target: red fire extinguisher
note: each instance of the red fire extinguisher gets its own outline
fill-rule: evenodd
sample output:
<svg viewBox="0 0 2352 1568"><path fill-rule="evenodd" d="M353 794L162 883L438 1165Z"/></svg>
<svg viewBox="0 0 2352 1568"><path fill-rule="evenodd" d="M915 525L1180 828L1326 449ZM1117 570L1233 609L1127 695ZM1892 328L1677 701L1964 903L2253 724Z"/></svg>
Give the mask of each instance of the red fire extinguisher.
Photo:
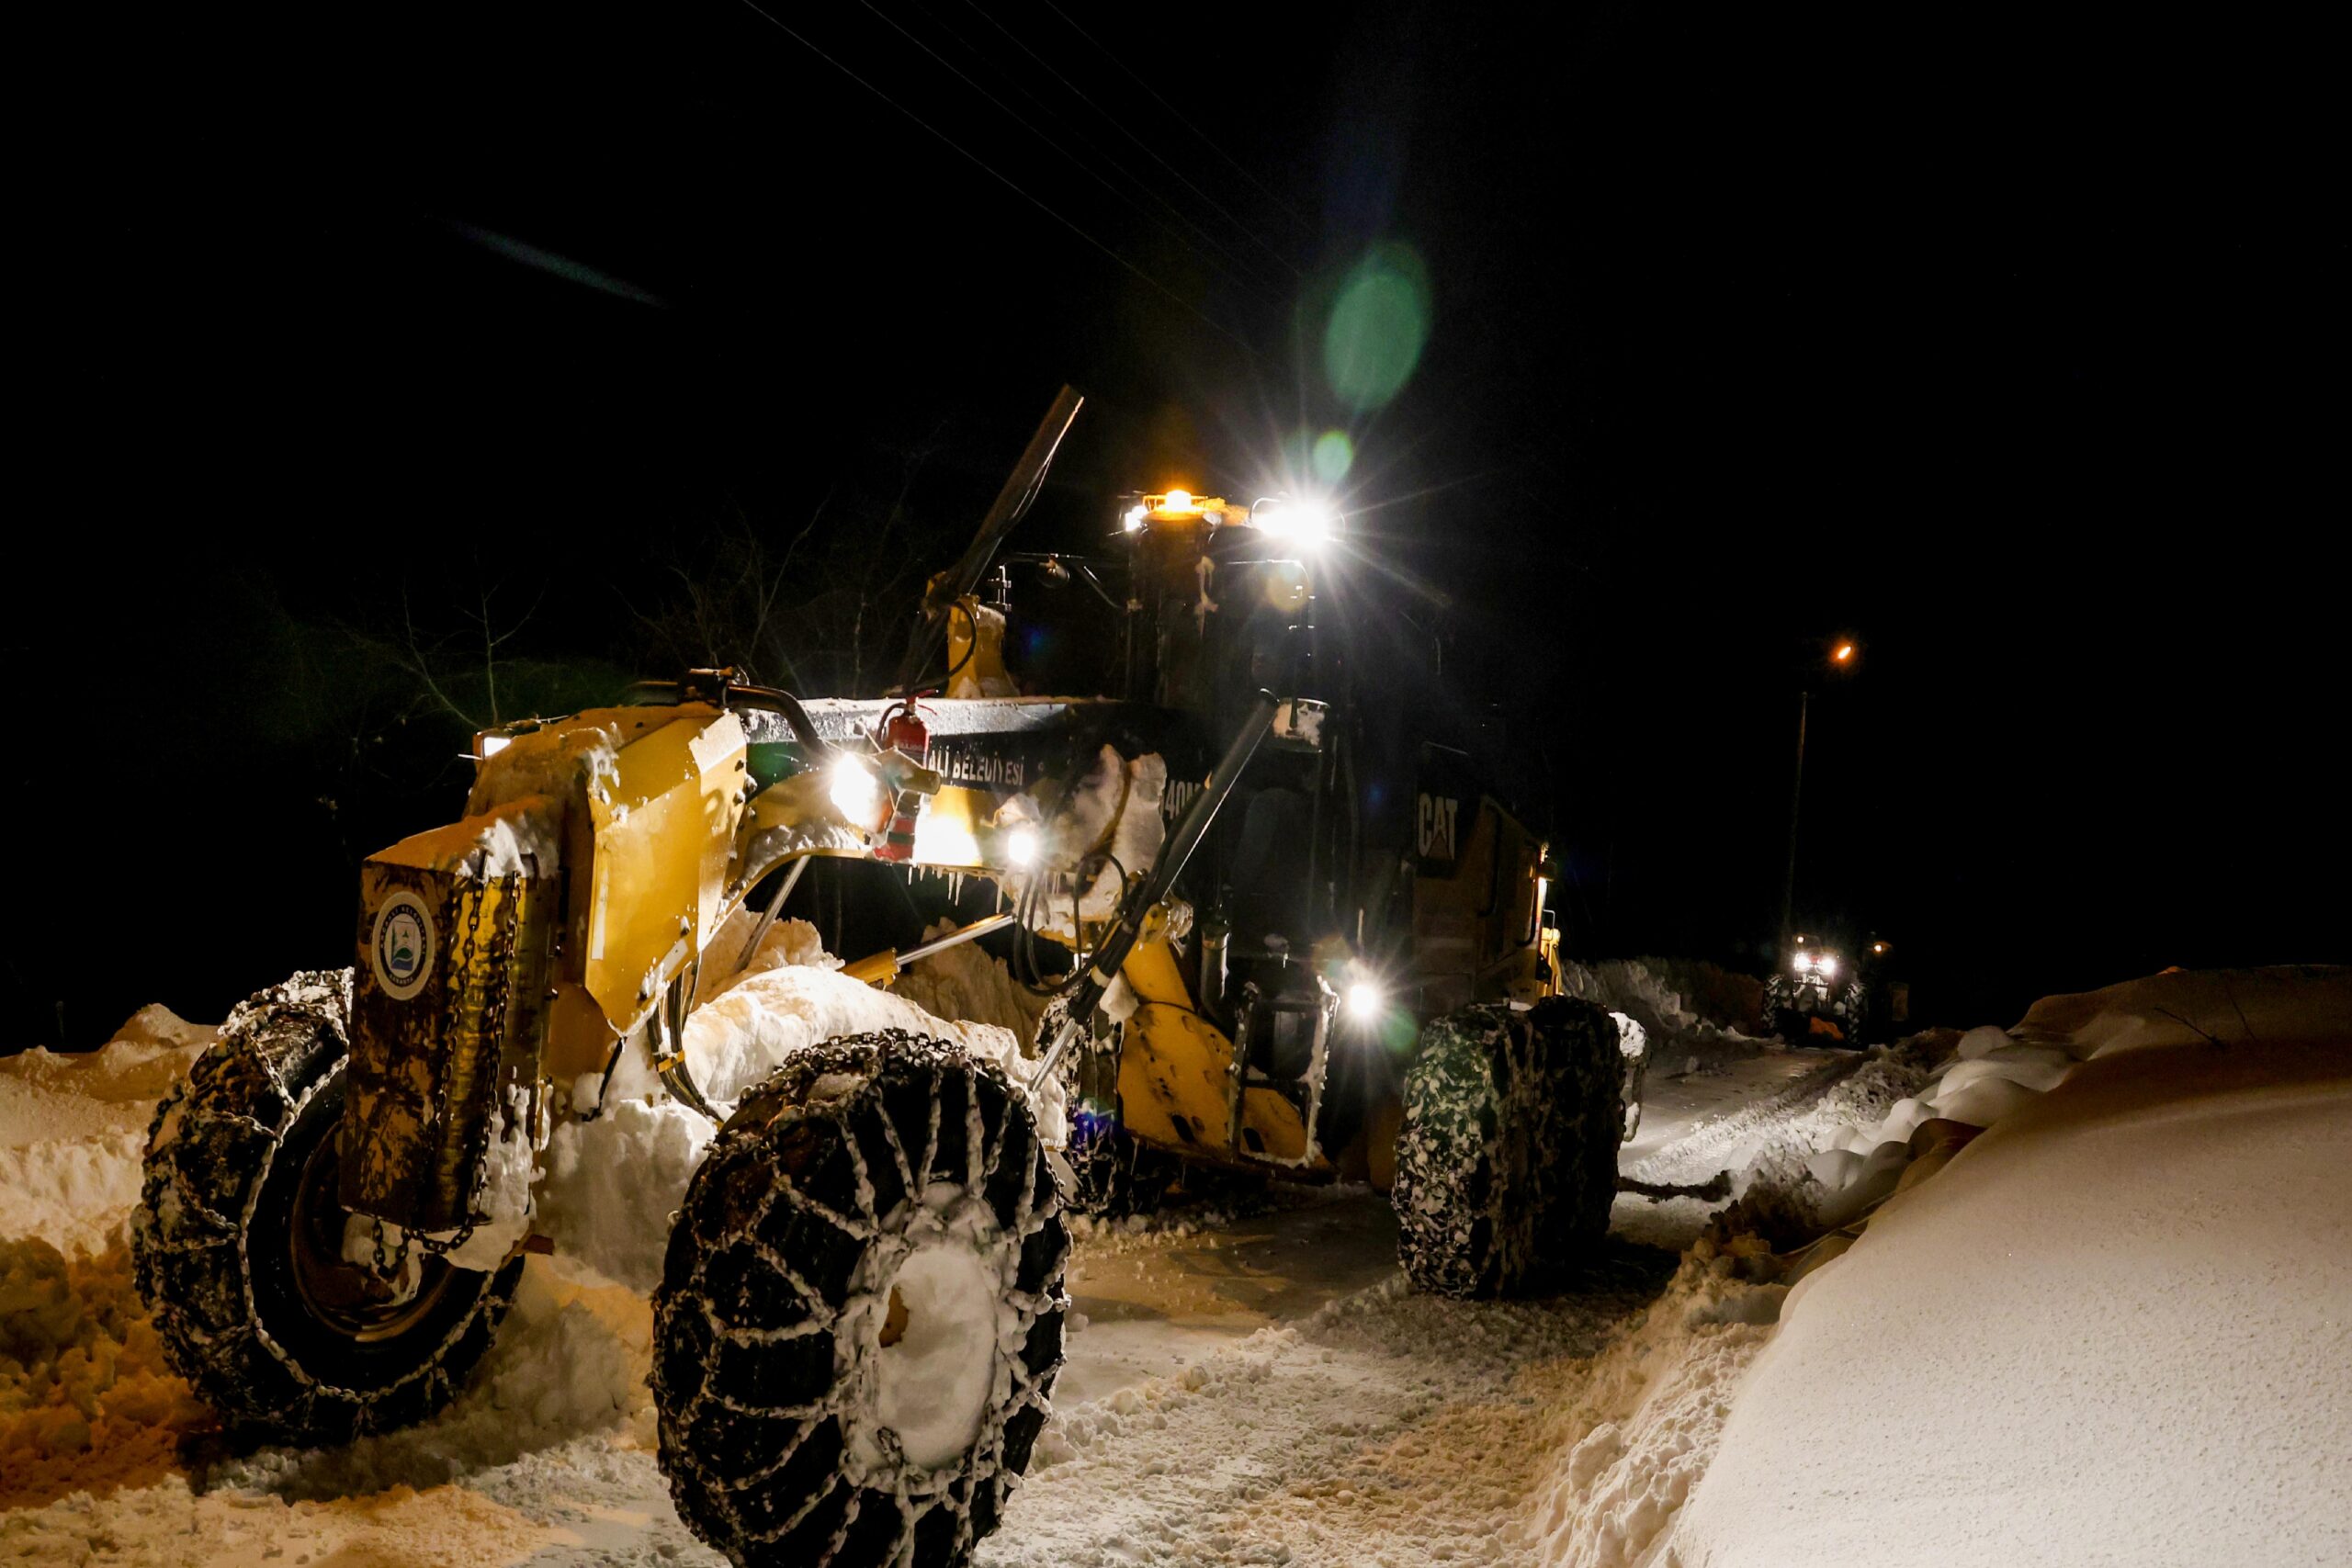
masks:
<svg viewBox="0 0 2352 1568"><path fill-rule="evenodd" d="M898 750L920 766L927 763L928 728L917 706L917 694L887 711L879 726L877 742L882 750ZM897 793L891 817L881 844L874 851L877 859L899 863L911 861L914 852L916 824L922 797L910 788Z"/></svg>

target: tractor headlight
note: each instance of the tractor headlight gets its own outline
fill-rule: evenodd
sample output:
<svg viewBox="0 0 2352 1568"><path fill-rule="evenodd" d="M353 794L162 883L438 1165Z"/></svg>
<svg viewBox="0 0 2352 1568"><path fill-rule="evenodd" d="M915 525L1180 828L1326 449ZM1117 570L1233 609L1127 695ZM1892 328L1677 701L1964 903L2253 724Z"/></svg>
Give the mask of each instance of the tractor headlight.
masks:
<svg viewBox="0 0 2352 1568"><path fill-rule="evenodd" d="M1348 985L1343 995L1343 1005L1351 1019L1358 1022L1370 1022L1378 1017L1386 1004L1385 989L1378 981L1367 978L1358 978Z"/></svg>
<svg viewBox="0 0 2352 1568"><path fill-rule="evenodd" d="M1337 532L1337 514L1328 502L1317 501L1294 501L1283 498L1271 498L1259 502L1251 510L1251 523L1267 539L1292 541L1309 547L1325 543Z"/></svg>
<svg viewBox="0 0 2352 1568"><path fill-rule="evenodd" d="M1012 828L1004 839L1004 852L1008 863L1017 869L1027 869L1036 864L1041 852L1041 837L1034 826L1023 824Z"/></svg>
<svg viewBox="0 0 2352 1568"><path fill-rule="evenodd" d="M878 824L886 803L881 783L868 764L852 753L839 753L831 767L828 783L831 801L845 820L869 832Z"/></svg>
<svg viewBox="0 0 2352 1568"><path fill-rule="evenodd" d="M1838 970L1838 961L1835 954L1825 953L1819 955L1815 962L1815 970L1824 980L1834 979Z"/></svg>
<svg viewBox="0 0 2352 1568"><path fill-rule="evenodd" d="M1132 506L1123 514L1122 521L1123 531L1128 533L1139 532L1145 527L1148 517L1147 508L1141 502Z"/></svg>
<svg viewBox="0 0 2352 1568"><path fill-rule="evenodd" d="M1793 954L1791 960L1792 968L1796 974L1803 975L1811 973L1815 964L1815 955L1807 951L1799 951Z"/></svg>

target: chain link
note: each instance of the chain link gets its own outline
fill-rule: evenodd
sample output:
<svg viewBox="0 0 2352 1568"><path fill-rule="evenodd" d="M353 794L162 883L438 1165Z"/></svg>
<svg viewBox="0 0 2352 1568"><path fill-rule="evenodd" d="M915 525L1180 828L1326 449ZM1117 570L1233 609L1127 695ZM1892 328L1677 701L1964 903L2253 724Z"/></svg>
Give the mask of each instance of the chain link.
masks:
<svg viewBox="0 0 2352 1568"><path fill-rule="evenodd" d="M478 1077L481 1088L467 1120L469 1134L462 1162L472 1177L460 1225L447 1239L419 1235L418 1244L438 1256L464 1247L487 1216L481 1207L488 1182L488 1154L492 1119L498 1113L511 963L520 925L517 895L521 874L513 872L493 880L500 896L500 909L492 935L488 967L482 977L479 1041L489 1057ZM448 1091L463 1015L463 994L453 987L444 1032L442 1070L435 1078L436 1126L446 1130L449 1114ZM478 947L484 889L479 886L469 909L457 973L471 976Z"/></svg>

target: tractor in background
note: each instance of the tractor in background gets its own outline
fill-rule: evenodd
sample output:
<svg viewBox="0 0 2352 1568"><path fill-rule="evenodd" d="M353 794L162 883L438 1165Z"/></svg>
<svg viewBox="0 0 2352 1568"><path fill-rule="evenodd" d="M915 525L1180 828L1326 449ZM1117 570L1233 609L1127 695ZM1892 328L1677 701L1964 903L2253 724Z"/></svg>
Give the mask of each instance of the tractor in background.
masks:
<svg viewBox="0 0 2352 1568"><path fill-rule="evenodd" d="M1796 1044L1826 1043L1857 1046L1890 1041L1909 1018L1909 986L1898 976L1894 944L1875 933L1848 949L1801 932L1794 937L1784 965L1765 983L1762 1021L1768 1030Z"/></svg>

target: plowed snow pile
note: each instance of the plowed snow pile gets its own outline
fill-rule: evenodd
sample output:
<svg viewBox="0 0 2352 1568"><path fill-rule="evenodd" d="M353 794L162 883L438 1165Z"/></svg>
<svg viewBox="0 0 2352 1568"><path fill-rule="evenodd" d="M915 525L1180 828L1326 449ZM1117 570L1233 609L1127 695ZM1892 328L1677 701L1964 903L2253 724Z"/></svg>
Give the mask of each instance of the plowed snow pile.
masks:
<svg viewBox="0 0 2352 1568"><path fill-rule="evenodd" d="M2128 1563L2337 1563L2352 1561L2352 1357L2345 1323L2352 1291L2352 976L2340 969L2171 975L2038 1004L2014 1032L1978 1031L1927 1098L1930 1115L1994 1122L1930 1180L1905 1183L1843 1256L1799 1281L1724 1426L1720 1450L1679 1521L1668 1560L1683 1565Z"/></svg>
<svg viewBox="0 0 2352 1568"><path fill-rule="evenodd" d="M199 1054L211 1032L152 1006L134 1017L107 1049L86 1056L32 1050L0 1061L0 1508L71 1488L161 1472L180 1433L201 1418L184 1383L169 1372L131 1282L123 1226L139 1196L143 1140L155 1100Z"/></svg>

